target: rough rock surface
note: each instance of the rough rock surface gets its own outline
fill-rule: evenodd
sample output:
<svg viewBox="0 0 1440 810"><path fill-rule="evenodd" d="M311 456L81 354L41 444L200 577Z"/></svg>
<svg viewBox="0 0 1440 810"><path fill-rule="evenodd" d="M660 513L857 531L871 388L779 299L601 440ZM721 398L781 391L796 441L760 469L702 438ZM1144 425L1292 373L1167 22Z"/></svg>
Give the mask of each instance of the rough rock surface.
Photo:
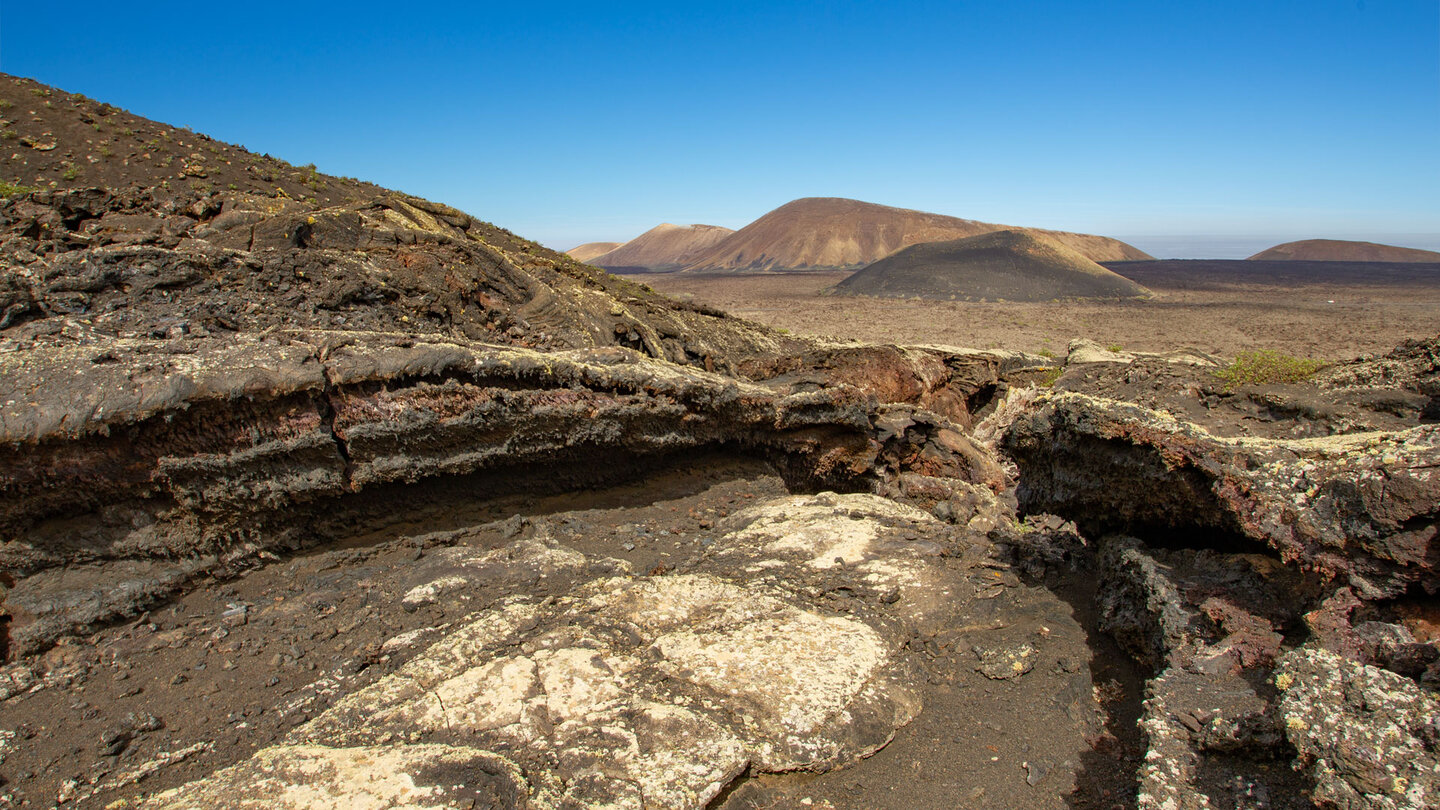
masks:
<svg viewBox="0 0 1440 810"><path fill-rule="evenodd" d="M948 623L966 575L945 564L946 528L932 516L875 496L823 494L775 501L734 515L700 564L687 573L594 579L558 600L515 596L463 620L394 673L337 701L332 708L295 730L287 744L258 751L250 760L155 798L149 806L178 807L233 795L265 795L287 807L311 806L317 795L341 804L387 794L422 797L444 807L466 806L445 791L446 779L471 770L493 775L493 791L529 791L517 807L703 807L748 768L760 771L821 770L855 761L882 746L922 709L900 654L917 623ZM529 564L556 570L579 564L583 556L562 547L531 546ZM855 593L845 616L817 607L813 595L819 583ZM367 763L393 763L395 772L378 783L355 775ZM465 575L448 574L416 589L463 589ZM468 576L486 576L482 565Z"/></svg>
<svg viewBox="0 0 1440 810"><path fill-rule="evenodd" d="M1020 468L1019 500L1024 511L1060 513L1075 519L1088 534L1115 531L1153 533L1201 531L1246 538L1313 572L1345 581L1370 598L1396 595L1413 585L1435 592L1440 551L1436 538L1440 512L1440 478L1433 473L1440 460L1440 431L1428 424L1396 432L1358 434L1298 440L1222 438L1163 413L1120 402L1065 392L1040 402L1012 425L1004 444Z"/></svg>
<svg viewBox="0 0 1440 810"><path fill-rule="evenodd" d="M6 437L2 525L9 534L0 554L7 569L25 576L9 593L12 641L23 651L46 643L62 631L133 613L186 580L266 550L306 546L307 511L371 490L441 477L491 475L534 486L522 473L550 469L551 487L601 482L632 464L707 447L732 446L769 458L801 488L874 489L887 468L998 485L1001 473L964 435L891 406L881 442L875 438L876 399L853 385L794 394L653 360L622 348L548 353L384 334L280 332L215 342L210 352L160 354L170 347L110 339L79 353L35 350L3 356L10 405L0 426ZM95 561L145 563L99 594L82 582L64 583L69 565ZM78 536L68 529L77 512L111 516ZM552 480L558 464L571 480ZM45 381L65 378L67 391Z"/></svg>
<svg viewBox="0 0 1440 810"><path fill-rule="evenodd" d="M1440 799L1440 700L1404 676L1348 660L1328 650L1304 647L1287 654L1276 671L1275 683L1281 692L1279 707L1285 734L1314 782L1316 804L1326 807L1389 810L1435 807Z"/></svg>

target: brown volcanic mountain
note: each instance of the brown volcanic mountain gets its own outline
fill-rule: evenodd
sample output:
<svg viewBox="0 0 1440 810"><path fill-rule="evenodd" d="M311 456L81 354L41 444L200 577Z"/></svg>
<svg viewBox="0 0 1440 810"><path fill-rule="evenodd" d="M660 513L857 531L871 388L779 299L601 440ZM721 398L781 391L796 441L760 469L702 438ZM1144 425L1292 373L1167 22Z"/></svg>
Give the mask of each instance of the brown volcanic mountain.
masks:
<svg viewBox="0 0 1440 810"><path fill-rule="evenodd" d="M579 262L588 262L592 259L605 254L621 246L623 242L592 242L579 245L564 252Z"/></svg>
<svg viewBox="0 0 1440 810"><path fill-rule="evenodd" d="M1044 301L1060 299L1110 299L1148 296L1149 290L1103 267L1051 236L1026 230L1002 230L957 240L916 244L868 266L840 283L832 290L833 294L977 301Z"/></svg>
<svg viewBox="0 0 1440 810"><path fill-rule="evenodd" d="M1297 241L1280 244L1249 257L1250 260L1340 261L1393 262L1440 262L1440 252L1394 246L1362 241L1315 239Z"/></svg>
<svg viewBox="0 0 1440 810"><path fill-rule="evenodd" d="M795 270L861 268L912 244L952 240L1000 230L1006 226L840 198L801 198L777 208L733 234L689 262L683 270L701 272L749 271L768 272ZM1075 249L1093 261L1135 260L1149 258L1144 252L1117 240L1094 235L1025 229L1048 234Z"/></svg>
<svg viewBox="0 0 1440 810"><path fill-rule="evenodd" d="M589 264L616 270L637 269L655 271L673 270L684 266L700 254L734 233L731 229L705 224L679 225L664 223L604 254L590 259Z"/></svg>

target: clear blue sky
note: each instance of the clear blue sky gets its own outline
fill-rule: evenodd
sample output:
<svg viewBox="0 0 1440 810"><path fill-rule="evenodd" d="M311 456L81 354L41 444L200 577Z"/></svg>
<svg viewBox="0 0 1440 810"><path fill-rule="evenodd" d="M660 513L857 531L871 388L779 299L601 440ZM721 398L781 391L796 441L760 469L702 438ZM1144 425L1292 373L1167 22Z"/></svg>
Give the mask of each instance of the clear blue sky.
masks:
<svg viewBox="0 0 1440 810"><path fill-rule="evenodd" d="M662 221L740 226L773 207L800 196L842 196L990 221L1158 239L1333 236L1351 238L1403 234L1409 243L1440 248L1440 4L1433 0L1216 0L1120 2L646 2L50 3L0 2L0 68L287 159L444 201L554 247L631 237Z"/></svg>

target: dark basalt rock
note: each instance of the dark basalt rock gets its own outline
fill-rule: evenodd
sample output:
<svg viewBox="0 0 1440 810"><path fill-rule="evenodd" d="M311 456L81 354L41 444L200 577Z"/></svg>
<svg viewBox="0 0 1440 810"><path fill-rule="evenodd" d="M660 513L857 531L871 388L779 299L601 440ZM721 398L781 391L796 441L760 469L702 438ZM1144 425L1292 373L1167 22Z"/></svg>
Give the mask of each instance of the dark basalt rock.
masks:
<svg viewBox="0 0 1440 810"><path fill-rule="evenodd" d="M1123 403L1076 394L1061 394L1046 400L1014 422L1002 445L1020 467L1018 494L1023 512L1051 512L1075 520L1087 533L1126 532L1142 536L1206 532L1267 548L1307 570L1349 583L1368 598L1394 596L1415 585L1432 593L1440 588L1440 544L1436 537L1440 514L1440 481L1430 473L1440 459L1440 431L1429 425L1403 431L1300 440L1222 439L1161 413Z"/></svg>

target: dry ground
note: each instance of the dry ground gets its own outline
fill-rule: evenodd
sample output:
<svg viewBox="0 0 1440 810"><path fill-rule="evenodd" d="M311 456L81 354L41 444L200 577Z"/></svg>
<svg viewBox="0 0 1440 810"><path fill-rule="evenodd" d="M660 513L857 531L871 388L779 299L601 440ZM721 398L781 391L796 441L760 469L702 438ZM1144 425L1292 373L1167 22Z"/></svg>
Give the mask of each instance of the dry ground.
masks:
<svg viewBox="0 0 1440 810"><path fill-rule="evenodd" d="M1154 300L1121 302L979 303L823 296L819 292L848 276L844 272L774 275L647 275L630 277L671 296L689 297L749 319L797 333L865 341L1012 349L1063 355L1070 339L1081 337L1138 351L1162 351L1188 347L1227 357L1246 350L1265 349L1330 360L1386 351L1408 338L1430 337L1440 332L1440 266L1410 266L1410 271L1302 273L1299 267L1287 273L1266 275L1242 262L1146 262L1111 266L1156 292Z"/></svg>

